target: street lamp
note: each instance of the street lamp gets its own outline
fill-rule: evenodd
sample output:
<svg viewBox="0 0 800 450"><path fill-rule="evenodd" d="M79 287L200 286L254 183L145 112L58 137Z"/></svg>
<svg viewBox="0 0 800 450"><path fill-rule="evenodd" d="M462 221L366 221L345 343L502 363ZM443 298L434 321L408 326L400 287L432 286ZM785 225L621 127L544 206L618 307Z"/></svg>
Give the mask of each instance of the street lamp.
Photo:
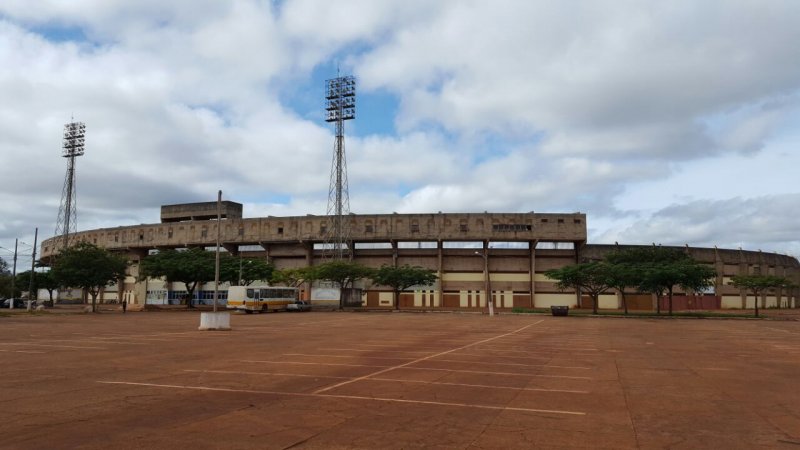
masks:
<svg viewBox="0 0 800 450"><path fill-rule="evenodd" d="M492 299L491 288L489 271L488 258L488 248L484 248L484 251L482 252L475 251L474 254L477 255L482 256L484 260L484 274L485 290L487 299L487 303L490 316L494 316L493 297Z"/></svg>

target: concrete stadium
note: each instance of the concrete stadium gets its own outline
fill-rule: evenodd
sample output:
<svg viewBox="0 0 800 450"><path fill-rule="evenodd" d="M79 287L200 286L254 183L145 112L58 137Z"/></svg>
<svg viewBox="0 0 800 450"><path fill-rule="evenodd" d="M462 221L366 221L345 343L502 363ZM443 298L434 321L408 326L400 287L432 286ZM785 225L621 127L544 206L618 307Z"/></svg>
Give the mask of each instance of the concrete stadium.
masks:
<svg viewBox="0 0 800 450"><path fill-rule="evenodd" d="M589 299L577 292L559 290L543 272L580 261L602 258L605 253L630 245L600 245L587 243L586 215L579 213L453 213L349 215L350 259L370 267L411 264L437 271L438 280L435 284L401 293L398 306L403 309L458 310L479 311L487 307L487 291L491 292L493 306L501 311L516 308L547 308L551 306L590 307ZM223 221L216 222L216 202L161 206L161 223L86 230L73 235L71 239L93 243L112 251L126 254L131 262L126 279L101 292L100 302L125 300L134 308L149 304L175 303L186 291L182 284L152 279L138 280L138 264L153 251L161 249L215 246L218 226L224 249L234 255L266 258L279 269L313 265L322 262L322 245L330 221L328 216L314 216L242 218L242 204L226 201L222 203ZM725 309L752 308L756 299L730 285L730 276L757 273L783 276L800 285L800 264L796 258L780 254L736 249L686 247L681 248L697 260L713 266L718 274L713 287L705 292L677 292L674 301L675 309ZM393 296L390 288L362 284L362 305L371 308L394 308ZM799 289L795 287L771 293L758 299L761 308L796 308ZM316 285L302 287L301 295L316 305L338 304L334 288ZM657 300L654 295L631 292L626 295L629 308L636 310L655 310ZM58 252L60 237L52 237L41 244L42 260L47 261ZM600 296L599 307L605 309L621 308L620 294ZM213 284L207 284L195 292L195 302L208 303L213 296Z"/></svg>

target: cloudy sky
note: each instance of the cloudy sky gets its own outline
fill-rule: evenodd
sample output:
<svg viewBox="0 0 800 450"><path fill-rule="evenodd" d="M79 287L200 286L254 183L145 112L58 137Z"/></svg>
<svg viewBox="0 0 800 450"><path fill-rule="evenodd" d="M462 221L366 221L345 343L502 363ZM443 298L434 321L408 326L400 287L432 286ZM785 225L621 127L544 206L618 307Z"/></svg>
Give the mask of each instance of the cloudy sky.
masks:
<svg viewBox="0 0 800 450"><path fill-rule="evenodd" d="M357 118L345 126L352 212L360 213L413 212L585 212L592 243L655 243L761 249L800 256L800 63L800 2L792 0L712 1L431 1L85 0L3 0L0 6L0 254L5 260L18 237L29 254L35 226L46 239L54 232L66 167L61 151L63 125L73 118L87 124L86 154L77 160L78 229L158 222L161 204L214 200L219 188L227 199L245 203L245 216L325 214L334 131L323 119L323 82L338 72L355 75L358 83Z"/></svg>

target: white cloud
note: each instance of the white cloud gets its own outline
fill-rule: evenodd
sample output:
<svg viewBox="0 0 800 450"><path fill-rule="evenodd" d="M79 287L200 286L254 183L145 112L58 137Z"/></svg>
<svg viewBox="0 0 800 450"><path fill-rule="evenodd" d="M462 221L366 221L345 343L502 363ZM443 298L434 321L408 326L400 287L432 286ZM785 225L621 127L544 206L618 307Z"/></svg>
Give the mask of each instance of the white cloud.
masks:
<svg viewBox="0 0 800 450"><path fill-rule="evenodd" d="M360 97L387 93L397 97L396 134L370 134L370 130L346 137L352 210L357 212L496 211L587 211L593 239L707 242L798 248L797 223L783 220L782 207L794 207L797 130L800 119L800 50L799 3L787 1L638 2L422 1L191 1L7 0L0 5L0 148L3 158L0 177L8 188L0 196L0 246L40 225L45 236L53 228L66 164L60 154L62 125L72 117L87 123L86 155L78 159L79 227L87 228L157 221L159 204L209 199L220 187L228 198L246 203L246 215L324 214L333 141L330 128L290 102L286 94L337 64L357 75ZM715 209L749 225L740 230L703 213ZM776 229L747 221L741 210L783 224ZM72 42L59 33L86 37Z"/></svg>
<svg viewBox="0 0 800 450"><path fill-rule="evenodd" d="M792 212L800 209L800 194L782 194L745 199L733 198L721 200L702 200L668 206L641 220L636 221L624 228L604 233L598 237L599 241L608 242L616 241L637 244L654 242L663 244L680 245L686 243L710 247L715 246L733 248L760 249L767 251L787 252L800 256L800 244L797 240L797 232L800 227L800 219Z"/></svg>

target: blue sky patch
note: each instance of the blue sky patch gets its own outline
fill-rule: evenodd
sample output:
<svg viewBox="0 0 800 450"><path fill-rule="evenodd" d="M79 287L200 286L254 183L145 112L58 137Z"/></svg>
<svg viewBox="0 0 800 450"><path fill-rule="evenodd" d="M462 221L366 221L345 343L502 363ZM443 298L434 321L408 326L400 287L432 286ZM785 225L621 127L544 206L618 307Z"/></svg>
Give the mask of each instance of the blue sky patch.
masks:
<svg viewBox="0 0 800 450"><path fill-rule="evenodd" d="M59 24L51 24L30 27L29 30L42 36L49 41L54 42L87 42L88 39L82 28L75 26L71 26Z"/></svg>

